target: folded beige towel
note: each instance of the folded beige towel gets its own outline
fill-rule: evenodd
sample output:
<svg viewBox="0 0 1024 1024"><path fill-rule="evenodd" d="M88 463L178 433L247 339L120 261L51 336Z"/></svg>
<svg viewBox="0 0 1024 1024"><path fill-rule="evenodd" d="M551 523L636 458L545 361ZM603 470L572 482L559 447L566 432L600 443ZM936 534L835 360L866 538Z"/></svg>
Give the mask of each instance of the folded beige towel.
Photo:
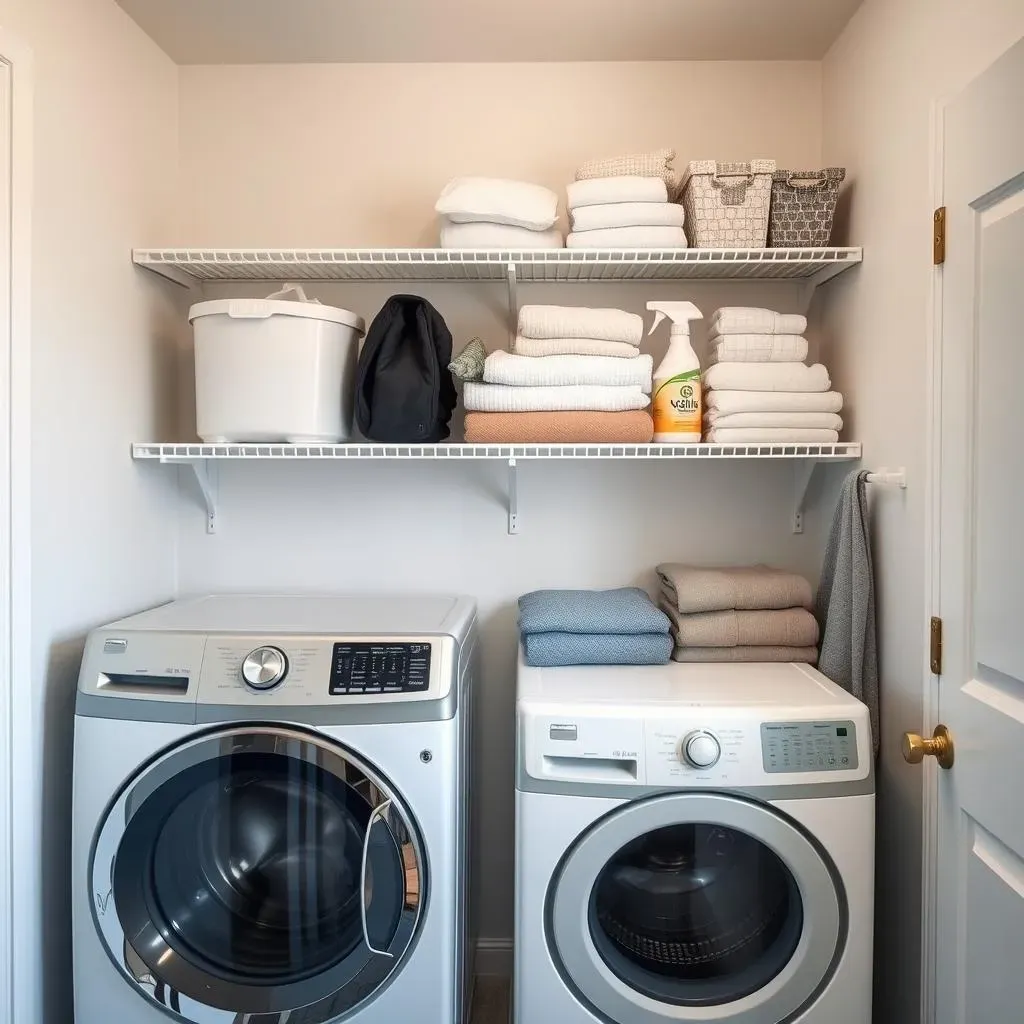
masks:
<svg viewBox="0 0 1024 1024"><path fill-rule="evenodd" d="M704 371L702 379L705 388L709 390L731 390L760 392L827 393L832 383L824 364L786 363L719 363L710 366Z"/></svg>
<svg viewBox="0 0 1024 1024"><path fill-rule="evenodd" d="M843 394L836 392L812 393L796 393L729 390L709 390L704 393L705 409L728 413L753 412L824 412L839 413L843 407Z"/></svg>
<svg viewBox="0 0 1024 1024"><path fill-rule="evenodd" d="M679 612L690 613L738 609L745 610L803 608L810 610L813 606L813 597L810 583L801 575L763 565L714 568L692 566L676 563L665 563L656 567L666 595Z"/></svg>
<svg viewBox="0 0 1024 1024"><path fill-rule="evenodd" d="M669 616L677 645L683 647L779 646L802 647L817 645L819 637L818 624L813 614L805 608L798 607L774 610L728 610L683 614L663 595L660 605Z"/></svg>
<svg viewBox="0 0 1024 1024"><path fill-rule="evenodd" d="M468 443L501 444L531 443L572 444L608 443L617 444L647 444L653 438L653 419L647 411L605 412L577 411L573 412L521 412L503 413L469 412L465 420L465 438Z"/></svg>
<svg viewBox="0 0 1024 1024"><path fill-rule="evenodd" d="M674 650L672 657L676 662L697 663L729 662L736 663L742 662L759 663L778 662L815 664L818 659L818 649L814 647L802 647L762 646L758 647L742 646L721 648L709 647L682 648L677 646Z"/></svg>
<svg viewBox="0 0 1024 1024"><path fill-rule="evenodd" d="M772 428L822 429L840 431L844 425L841 417L834 413L822 412L752 412L722 413L715 409L708 409L703 418L704 429Z"/></svg>
<svg viewBox="0 0 1024 1024"><path fill-rule="evenodd" d="M588 160L577 169L574 176L577 181L590 179L625 176L659 177L669 186L675 188L678 184L678 174L671 168L675 157L675 151L669 147L648 152L628 154L616 157Z"/></svg>

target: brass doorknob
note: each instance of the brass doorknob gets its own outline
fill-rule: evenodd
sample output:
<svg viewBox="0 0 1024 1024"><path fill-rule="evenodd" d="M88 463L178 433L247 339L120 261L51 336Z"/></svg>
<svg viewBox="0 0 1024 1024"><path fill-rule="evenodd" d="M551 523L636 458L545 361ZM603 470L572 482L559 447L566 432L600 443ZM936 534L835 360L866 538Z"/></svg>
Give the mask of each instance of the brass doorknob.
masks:
<svg viewBox="0 0 1024 1024"><path fill-rule="evenodd" d="M909 764L920 764L926 756L935 756L941 768L948 769L954 765L954 745L952 736L947 727L941 724L936 726L932 738L925 738L918 734L908 732L904 734L902 742L902 755Z"/></svg>

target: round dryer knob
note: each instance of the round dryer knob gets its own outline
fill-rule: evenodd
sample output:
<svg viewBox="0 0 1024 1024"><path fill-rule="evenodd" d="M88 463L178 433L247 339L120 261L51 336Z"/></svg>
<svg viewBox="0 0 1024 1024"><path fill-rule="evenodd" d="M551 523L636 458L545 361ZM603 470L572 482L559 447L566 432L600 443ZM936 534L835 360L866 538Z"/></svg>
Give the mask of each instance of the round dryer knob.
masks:
<svg viewBox="0 0 1024 1024"><path fill-rule="evenodd" d="M263 691L272 689L284 679L288 669L287 659L283 651L273 646L263 646L252 651L243 661L241 673L246 684L252 688Z"/></svg>
<svg viewBox="0 0 1024 1024"><path fill-rule="evenodd" d="M721 754L721 747L717 738L712 734L704 730L698 730L687 735L681 743L681 752L684 760L694 768L702 769L712 767L719 761Z"/></svg>

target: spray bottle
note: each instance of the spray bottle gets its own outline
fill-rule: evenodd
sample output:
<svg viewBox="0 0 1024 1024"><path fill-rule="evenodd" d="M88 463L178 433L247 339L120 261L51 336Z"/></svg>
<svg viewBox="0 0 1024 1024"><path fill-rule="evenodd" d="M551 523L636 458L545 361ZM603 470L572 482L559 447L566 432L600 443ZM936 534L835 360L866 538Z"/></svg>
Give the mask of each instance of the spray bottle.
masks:
<svg viewBox="0 0 1024 1024"><path fill-rule="evenodd" d="M647 303L647 308L656 314L649 333L653 333L666 316L672 321L668 352L654 374L653 401L654 439L655 443L683 443L700 442L702 434L702 399L699 361L691 345L689 321L702 318L702 313L693 303L685 301L652 301Z"/></svg>

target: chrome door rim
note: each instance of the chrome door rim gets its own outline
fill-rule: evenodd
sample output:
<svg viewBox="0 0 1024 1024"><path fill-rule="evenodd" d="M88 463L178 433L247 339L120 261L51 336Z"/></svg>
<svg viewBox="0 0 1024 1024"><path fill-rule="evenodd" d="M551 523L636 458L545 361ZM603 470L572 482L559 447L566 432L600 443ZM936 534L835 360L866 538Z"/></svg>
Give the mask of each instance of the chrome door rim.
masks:
<svg viewBox="0 0 1024 1024"><path fill-rule="evenodd" d="M836 968L845 940L847 913L841 883L828 857L800 828L769 806L726 794L688 792L659 796L618 807L593 824L567 851L552 876L546 899L545 932L549 950L564 979L582 1000L605 1017L628 1024L664 1024L680 1020L713 1022L739 1020L756 1011L757 1019L785 1020L812 1002ZM642 994L618 977L606 964L597 949L590 932L589 914L591 891L608 860L627 843L657 829L688 822L717 824L742 831L760 841L778 856L797 882L803 906L803 932L791 960L769 983L756 992L735 1001L703 1007L669 1004Z"/></svg>
<svg viewBox="0 0 1024 1024"><path fill-rule="evenodd" d="M123 930L112 887L114 860L132 814L162 785L187 768L237 752L277 753L300 758L354 786L353 778L369 787L364 795L373 808L387 801L387 810L377 815L377 821L384 821L397 847L399 833L407 840L398 849L406 880L400 935L406 938L392 941L388 957L368 955L367 960L388 966L370 992L343 1009L336 1008L338 989L303 1006L309 1021L328 1021L375 997L397 974L418 937L427 895L426 858L419 829L402 799L380 773L340 743L293 726L247 725L209 731L169 748L138 770L122 787L106 809L94 837L89 864L92 916L107 953L124 978L141 994L147 996L165 1011L197 1024L234 1024L240 1010L216 1007L176 990L173 1010L148 988L174 990L153 966L163 956L181 956L152 922L142 938L147 945L147 956L142 958L136 947L144 944L136 934L130 943ZM323 1017L314 1015L317 1003L324 1003ZM143 965L146 971L137 973L130 964Z"/></svg>

